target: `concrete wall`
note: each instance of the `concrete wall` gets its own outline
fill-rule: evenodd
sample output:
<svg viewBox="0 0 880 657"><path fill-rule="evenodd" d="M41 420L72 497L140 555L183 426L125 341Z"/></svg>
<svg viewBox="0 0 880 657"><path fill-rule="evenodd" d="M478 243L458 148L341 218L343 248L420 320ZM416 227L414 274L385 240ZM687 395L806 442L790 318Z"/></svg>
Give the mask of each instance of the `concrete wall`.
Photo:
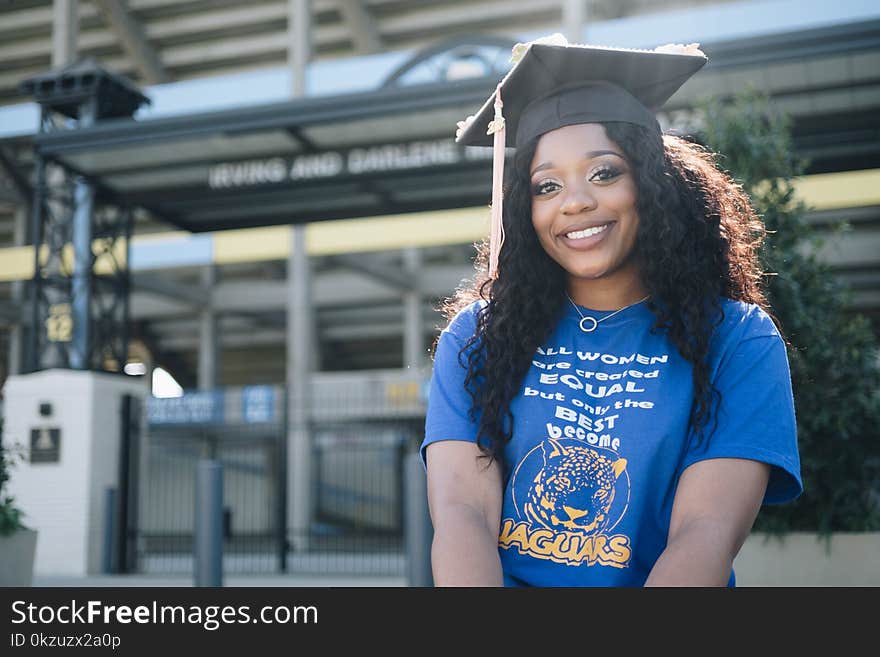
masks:
<svg viewBox="0 0 880 657"><path fill-rule="evenodd" d="M734 564L738 586L880 586L880 532L866 533L837 533L832 535L830 542L818 539L816 534L795 532L784 535L781 539L758 533L754 533L748 538Z"/></svg>
<svg viewBox="0 0 880 657"><path fill-rule="evenodd" d="M80 575L100 572L104 526L104 492L107 486L117 486L122 397L126 392L143 398L145 389L141 382L110 374L67 370L48 370L31 374L8 377L5 388L4 416L4 444L25 446L25 461L14 466L9 483L9 491L25 514L24 523L38 532L34 570L36 574L57 574ZM30 461L30 435L33 428L57 428L61 429L60 456L58 462L36 463ZM48 417L39 415L39 405L44 402L52 404L52 414Z"/></svg>

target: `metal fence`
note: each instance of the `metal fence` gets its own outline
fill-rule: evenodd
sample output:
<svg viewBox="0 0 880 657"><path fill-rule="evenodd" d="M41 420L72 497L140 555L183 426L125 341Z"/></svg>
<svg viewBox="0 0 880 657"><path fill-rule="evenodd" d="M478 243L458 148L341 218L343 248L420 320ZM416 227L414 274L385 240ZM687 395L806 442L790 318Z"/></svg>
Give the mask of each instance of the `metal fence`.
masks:
<svg viewBox="0 0 880 657"><path fill-rule="evenodd" d="M283 553L283 523L284 467L281 442L277 433L250 427L220 426L152 429L148 441L145 484L138 533L139 563L141 572L166 573L192 572L192 562L195 519L195 499L196 465L200 459L211 458L223 465L224 516L224 566L227 572L242 573L274 572L279 570Z"/></svg>
<svg viewBox="0 0 880 657"><path fill-rule="evenodd" d="M311 427L310 524L305 536L295 536L287 526L287 429L283 387L275 386L273 412L253 416L240 401L241 389L199 393L197 421L168 421L170 416L153 400L141 463L139 524L135 532L138 570L145 573L178 574L193 572L196 466L200 459L211 458L223 466L224 529L223 568L225 573L329 573L405 575L406 565L404 542L404 457L419 445L424 422L418 402L401 405L415 390L397 384L389 377L344 379L334 375L317 384ZM385 385L392 405L384 405L376 393ZM189 402L177 400L178 414ZM175 419L195 416L189 410ZM208 408L216 402L224 408Z"/></svg>
<svg viewBox="0 0 880 657"><path fill-rule="evenodd" d="M402 575L405 569L403 537L403 459L412 439L412 429L404 423L378 423L322 425L315 430L312 467L314 511L305 553L289 553L289 569L296 572L344 572L349 573Z"/></svg>

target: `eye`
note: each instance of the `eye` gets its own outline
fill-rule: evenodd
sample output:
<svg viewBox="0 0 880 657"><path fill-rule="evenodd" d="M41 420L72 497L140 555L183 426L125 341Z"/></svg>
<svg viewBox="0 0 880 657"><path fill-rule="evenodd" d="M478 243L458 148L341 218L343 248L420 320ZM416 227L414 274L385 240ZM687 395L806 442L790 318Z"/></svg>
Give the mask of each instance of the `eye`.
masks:
<svg viewBox="0 0 880 657"><path fill-rule="evenodd" d="M606 182L614 179L623 173L622 171L616 167L609 165L605 165L594 171L589 177L589 181L594 182Z"/></svg>
<svg viewBox="0 0 880 657"><path fill-rule="evenodd" d="M539 196L548 194L557 191L561 186L556 181L550 180L543 180L533 185L532 190L533 196Z"/></svg>

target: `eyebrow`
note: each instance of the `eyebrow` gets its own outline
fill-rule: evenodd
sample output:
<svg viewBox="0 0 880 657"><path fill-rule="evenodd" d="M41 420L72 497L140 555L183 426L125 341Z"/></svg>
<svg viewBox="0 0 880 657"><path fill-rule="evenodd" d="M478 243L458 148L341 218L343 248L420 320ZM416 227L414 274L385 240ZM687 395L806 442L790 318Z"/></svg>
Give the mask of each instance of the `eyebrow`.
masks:
<svg viewBox="0 0 880 657"><path fill-rule="evenodd" d="M625 158L618 152L611 150L599 150L587 152L585 155L586 159L593 159L602 155L614 155L625 160ZM540 171L553 167L553 163L548 161L540 164L531 171L530 176L531 176Z"/></svg>

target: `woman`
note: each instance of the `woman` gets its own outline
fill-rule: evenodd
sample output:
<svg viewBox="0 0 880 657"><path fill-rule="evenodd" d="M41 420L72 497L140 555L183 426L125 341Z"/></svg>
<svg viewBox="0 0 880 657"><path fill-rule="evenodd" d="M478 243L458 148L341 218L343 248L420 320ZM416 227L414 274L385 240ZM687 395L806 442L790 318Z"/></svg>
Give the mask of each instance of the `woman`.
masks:
<svg viewBox="0 0 880 657"><path fill-rule="evenodd" d="M762 503L779 503L796 497L802 489L786 346L766 305L756 253L764 230L741 189L714 165L711 155L680 138L662 135L653 113L706 59L695 47L636 51L536 42L518 49L519 60L475 118L463 126L459 142L486 145L485 128L496 128L495 149L515 145L512 174L506 180L502 229L482 252L475 281L446 306L451 320L437 344L423 446L434 535L432 560L435 585L639 586L734 585L732 566ZM496 183L493 210L501 204Z"/></svg>

